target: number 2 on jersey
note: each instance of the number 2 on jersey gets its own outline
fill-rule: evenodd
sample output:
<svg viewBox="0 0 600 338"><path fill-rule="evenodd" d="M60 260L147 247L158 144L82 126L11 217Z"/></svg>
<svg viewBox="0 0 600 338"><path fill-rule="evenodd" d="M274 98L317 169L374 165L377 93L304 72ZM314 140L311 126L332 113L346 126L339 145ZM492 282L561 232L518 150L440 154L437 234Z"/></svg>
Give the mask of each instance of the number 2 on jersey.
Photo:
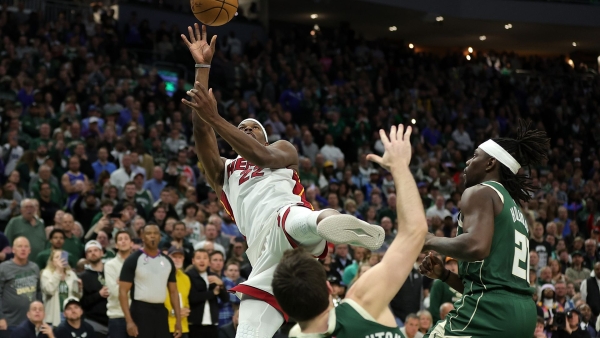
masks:
<svg viewBox="0 0 600 338"><path fill-rule="evenodd" d="M512 274L517 277L524 279L529 283L529 271L519 266L520 262L524 262L522 263L528 268L529 242L526 236L516 230L515 231L515 249L513 265Z"/></svg>
<svg viewBox="0 0 600 338"><path fill-rule="evenodd" d="M244 170L241 174L239 181L239 185L241 185L247 181L251 178L257 177L264 176L264 173L261 171L264 169L255 166L251 168ZM248 177L250 173L251 172L253 173Z"/></svg>

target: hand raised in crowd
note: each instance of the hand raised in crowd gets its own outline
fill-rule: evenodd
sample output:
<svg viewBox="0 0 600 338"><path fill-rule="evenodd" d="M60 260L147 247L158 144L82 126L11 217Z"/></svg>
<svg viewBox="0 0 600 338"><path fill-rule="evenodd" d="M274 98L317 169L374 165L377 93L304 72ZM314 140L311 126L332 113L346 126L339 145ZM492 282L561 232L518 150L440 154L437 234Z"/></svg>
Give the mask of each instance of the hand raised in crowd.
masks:
<svg viewBox="0 0 600 338"><path fill-rule="evenodd" d="M201 64L210 64L214 55L216 44L216 35L213 36L209 44L207 40L206 26L202 25L202 30L200 30L199 24L195 22L194 29L190 26L188 26L189 40L184 34L180 34L183 41L189 49L196 63Z"/></svg>

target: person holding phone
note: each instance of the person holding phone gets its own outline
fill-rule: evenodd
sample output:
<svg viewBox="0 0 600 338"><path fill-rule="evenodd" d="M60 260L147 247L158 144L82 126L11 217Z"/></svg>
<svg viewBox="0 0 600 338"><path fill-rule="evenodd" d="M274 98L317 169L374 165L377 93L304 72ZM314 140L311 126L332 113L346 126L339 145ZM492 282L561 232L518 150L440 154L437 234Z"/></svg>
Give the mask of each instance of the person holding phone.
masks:
<svg viewBox="0 0 600 338"><path fill-rule="evenodd" d="M44 338L55 338L52 327L44 322L45 314L46 316L44 305L41 301L33 301L30 305L27 314L27 319L24 321L13 330L10 336L12 338L27 338L31 337Z"/></svg>
<svg viewBox="0 0 600 338"><path fill-rule="evenodd" d="M43 300L46 307L44 322L48 323L55 327L59 325L62 319L63 310L62 306L65 300L70 297L80 298L82 287L80 280L68 264L68 253L62 250L53 250L49 258L45 269L42 271L40 283L43 296Z"/></svg>

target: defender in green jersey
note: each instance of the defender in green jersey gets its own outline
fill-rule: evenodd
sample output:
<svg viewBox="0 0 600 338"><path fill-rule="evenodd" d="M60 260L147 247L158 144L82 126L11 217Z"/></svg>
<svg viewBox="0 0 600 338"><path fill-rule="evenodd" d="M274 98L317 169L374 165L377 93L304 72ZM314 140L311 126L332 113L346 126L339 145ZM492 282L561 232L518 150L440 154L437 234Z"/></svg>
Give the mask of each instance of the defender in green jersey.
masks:
<svg viewBox="0 0 600 338"><path fill-rule="evenodd" d="M459 217L457 238L441 238L428 235L424 249L458 258L459 264L458 275L445 269L441 261L430 254L420 266L421 272L431 278L440 279L464 295L455 304L455 308L424 337L436 338L455 337L491 337L495 338L514 337L532 337L536 323L536 308L532 298L533 290L529 284L529 237L527 224L517 201L528 201L534 189L527 177L518 173L521 166L538 166L546 156L549 142L544 132L529 129L529 125L521 122L516 139L501 138L486 141L476 149L474 155L467 163L464 176L466 189L461 198L461 213Z"/></svg>
<svg viewBox="0 0 600 338"><path fill-rule="evenodd" d="M290 337L380 338L405 338L397 326L393 315L388 306L390 302L404 283L424 243L424 239L427 232L427 225L424 213L412 212L423 208L417 188L408 166L412 152L410 142L411 126L405 132L401 124L398 129L392 126L389 140L384 132L380 131L381 139L385 147L384 158L369 154L368 159L381 165L392 173L397 191L398 233L381 262L362 275L349 290L344 301L335 308L331 297L332 289L328 282L324 268L309 253L299 249L286 252L275 271L272 285L274 294L281 308L299 324L290 332Z"/></svg>

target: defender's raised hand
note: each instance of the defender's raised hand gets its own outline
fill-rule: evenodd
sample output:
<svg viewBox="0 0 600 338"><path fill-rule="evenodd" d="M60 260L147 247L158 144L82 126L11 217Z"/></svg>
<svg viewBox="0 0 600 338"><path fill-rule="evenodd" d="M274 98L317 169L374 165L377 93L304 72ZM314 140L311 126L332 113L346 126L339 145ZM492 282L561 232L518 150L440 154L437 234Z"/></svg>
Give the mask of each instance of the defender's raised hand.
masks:
<svg viewBox="0 0 600 338"><path fill-rule="evenodd" d="M202 24L202 30L200 30L199 24L195 22L194 29L190 26L188 26L189 40L183 33L181 36L183 41L189 49L196 63L203 64L210 64L214 55L216 45L216 41L217 35L213 36L209 44L207 40L206 26Z"/></svg>
<svg viewBox="0 0 600 338"><path fill-rule="evenodd" d="M380 130L380 137L385 149L383 157L373 154L366 155L368 160L377 163L389 171L393 165L408 165L410 162L412 154L412 149L410 141L410 137L412 129L409 125L406 129L405 133L404 127L401 123L398 127L392 125L391 129L389 139L384 130Z"/></svg>

